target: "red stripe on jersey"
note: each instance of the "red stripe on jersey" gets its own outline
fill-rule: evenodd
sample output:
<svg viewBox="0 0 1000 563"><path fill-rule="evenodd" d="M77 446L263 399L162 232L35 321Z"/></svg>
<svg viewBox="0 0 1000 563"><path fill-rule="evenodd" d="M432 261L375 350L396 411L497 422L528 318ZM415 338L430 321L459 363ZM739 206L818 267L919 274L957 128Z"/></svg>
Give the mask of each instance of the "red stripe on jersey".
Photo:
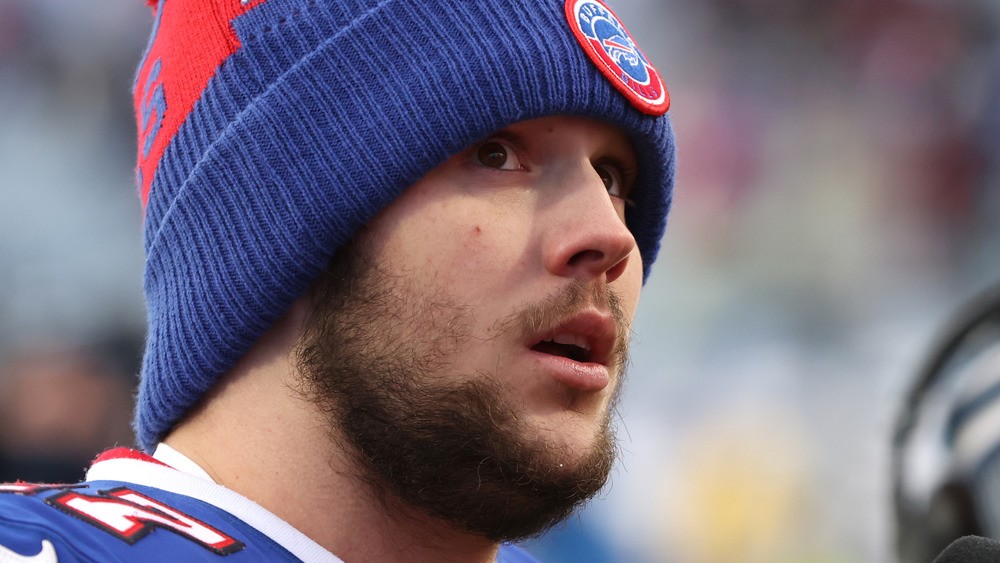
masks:
<svg viewBox="0 0 1000 563"><path fill-rule="evenodd" d="M106 451L98 456L93 463L97 463L114 459L133 459L156 464L168 467L170 466L146 454L129 448L120 447Z"/></svg>

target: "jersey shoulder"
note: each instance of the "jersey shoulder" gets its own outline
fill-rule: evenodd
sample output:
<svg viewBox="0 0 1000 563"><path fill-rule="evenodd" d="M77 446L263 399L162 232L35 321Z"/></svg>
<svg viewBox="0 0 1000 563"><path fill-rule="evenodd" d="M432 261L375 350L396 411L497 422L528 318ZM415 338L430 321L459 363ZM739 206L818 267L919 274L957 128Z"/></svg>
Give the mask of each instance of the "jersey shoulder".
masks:
<svg viewBox="0 0 1000 563"><path fill-rule="evenodd" d="M297 561L297 559L272 540L222 509L193 498L156 489L123 482L100 481L70 485L16 483L0 485L0 562L44 563L138 561L153 563L184 561L220 561L224 558L226 563L245 561Z"/></svg>

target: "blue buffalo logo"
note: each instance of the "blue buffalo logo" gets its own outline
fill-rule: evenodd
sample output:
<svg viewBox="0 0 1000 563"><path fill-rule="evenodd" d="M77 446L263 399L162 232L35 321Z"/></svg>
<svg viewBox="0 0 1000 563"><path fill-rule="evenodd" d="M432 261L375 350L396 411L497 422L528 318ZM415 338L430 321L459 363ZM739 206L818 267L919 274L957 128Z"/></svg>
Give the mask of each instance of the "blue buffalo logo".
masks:
<svg viewBox="0 0 1000 563"><path fill-rule="evenodd" d="M648 83L650 78L647 68L649 63L639 50L627 31L614 14L598 2L586 2L578 8L579 27L585 36L600 47L614 63L618 65L629 77L640 83Z"/></svg>
<svg viewBox="0 0 1000 563"><path fill-rule="evenodd" d="M605 51L621 66L638 67L642 59L641 55L635 48L628 39L619 35L613 37L602 41Z"/></svg>

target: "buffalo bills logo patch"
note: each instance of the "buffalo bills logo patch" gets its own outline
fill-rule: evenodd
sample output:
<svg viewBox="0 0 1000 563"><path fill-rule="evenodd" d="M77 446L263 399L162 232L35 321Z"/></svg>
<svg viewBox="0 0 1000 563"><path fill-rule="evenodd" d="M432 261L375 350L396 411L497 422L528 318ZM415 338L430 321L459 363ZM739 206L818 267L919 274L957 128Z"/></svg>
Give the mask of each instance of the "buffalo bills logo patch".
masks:
<svg viewBox="0 0 1000 563"><path fill-rule="evenodd" d="M627 30L614 13L599 0L567 0L565 6L566 15L572 31L589 57L606 78L639 110L651 115L662 115L669 109L669 95L660 75L638 47Z"/></svg>

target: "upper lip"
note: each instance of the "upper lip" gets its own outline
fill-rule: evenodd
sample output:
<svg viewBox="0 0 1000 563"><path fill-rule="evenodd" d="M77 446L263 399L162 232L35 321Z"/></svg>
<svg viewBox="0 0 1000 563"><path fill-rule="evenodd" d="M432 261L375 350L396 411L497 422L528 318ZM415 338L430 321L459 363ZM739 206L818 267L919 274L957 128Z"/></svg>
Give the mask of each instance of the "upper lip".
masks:
<svg viewBox="0 0 1000 563"><path fill-rule="evenodd" d="M586 362L595 363L610 366L613 358L617 336L617 325L612 315L593 309L588 309L577 313L544 327L530 335L527 342L529 349L543 342L559 339L565 343L585 343L585 347L588 351L586 355Z"/></svg>

